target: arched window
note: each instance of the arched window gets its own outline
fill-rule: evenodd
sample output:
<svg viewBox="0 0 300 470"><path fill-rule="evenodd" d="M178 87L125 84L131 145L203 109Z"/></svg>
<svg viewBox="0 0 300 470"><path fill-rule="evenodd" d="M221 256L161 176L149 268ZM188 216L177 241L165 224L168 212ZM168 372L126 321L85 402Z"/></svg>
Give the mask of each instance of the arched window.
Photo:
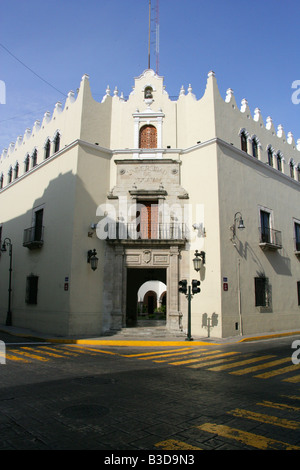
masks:
<svg viewBox="0 0 300 470"><path fill-rule="evenodd" d="M151 149L152 148L157 148L157 129L152 125L145 125L140 129L139 140L139 148Z"/></svg>
<svg viewBox="0 0 300 470"><path fill-rule="evenodd" d="M58 152L60 147L60 135L61 134L57 133L54 140L54 153Z"/></svg>
<svg viewBox="0 0 300 470"><path fill-rule="evenodd" d="M290 162L290 177L294 179L295 174L294 171L294 162L292 159Z"/></svg>
<svg viewBox="0 0 300 470"><path fill-rule="evenodd" d="M3 180L4 182L3 172L0 177L0 189L4 188L3 187Z"/></svg>
<svg viewBox="0 0 300 470"><path fill-rule="evenodd" d="M144 91L144 99L152 99L153 97L153 90L151 86L147 86Z"/></svg>
<svg viewBox="0 0 300 470"><path fill-rule="evenodd" d="M25 173L29 171L30 167L30 158L28 154L25 159Z"/></svg>
<svg viewBox="0 0 300 470"><path fill-rule="evenodd" d="M50 155L50 140L48 139L45 146L45 159L47 159Z"/></svg>
<svg viewBox="0 0 300 470"><path fill-rule="evenodd" d="M277 154L277 167L278 171L282 171L282 157L279 151Z"/></svg>
<svg viewBox="0 0 300 470"><path fill-rule="evenodd" d="M245 132L244 130L241 134L241 150L247 152L247 137Z"/></svg>
<svg viewBox="0 0 300 470"><path fill-rule="evenodd" d="M14 169L14 179L17 179L19 175L19 165L17 162Z"/></svg>
<svg viewBox="0 0 300 470"><path fill-rule="evenodd" d="M8 172L8 184L12 182L12 170L13 172L12 168L11 166Z"/></svg>
<svg viewBox="0 0 300 470"><path fill-rule="evenodd" d="M35 149L32 155L32 167L35 167L37 164L37 150Z"/></svg>
<svg viewBox="0 0 300 470"><path fill-rule="evenodd" d="M273 166L273 152L270 146L268 149L268 164L271 166Z"/></svg>
<svg viewBox="0 0 300 470"><path fill-rule="evenodd" d="M258 158L258 142L256 138L254 137L252 140L252 151L253 157Z"/></svg>

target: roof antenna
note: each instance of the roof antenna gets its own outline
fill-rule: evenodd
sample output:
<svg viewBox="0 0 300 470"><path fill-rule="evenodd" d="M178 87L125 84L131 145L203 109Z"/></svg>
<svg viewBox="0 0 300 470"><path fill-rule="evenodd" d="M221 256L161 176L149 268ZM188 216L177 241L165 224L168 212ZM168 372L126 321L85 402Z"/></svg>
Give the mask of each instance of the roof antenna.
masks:
<svg viewBox="0 0 300 470"><path fill-rule="evenodd" d="M150 44L151 38L150 40L151 30L151 0L149 0L149 28L148 36L149 34L148 41L148 69L150 69Z"/></svg>

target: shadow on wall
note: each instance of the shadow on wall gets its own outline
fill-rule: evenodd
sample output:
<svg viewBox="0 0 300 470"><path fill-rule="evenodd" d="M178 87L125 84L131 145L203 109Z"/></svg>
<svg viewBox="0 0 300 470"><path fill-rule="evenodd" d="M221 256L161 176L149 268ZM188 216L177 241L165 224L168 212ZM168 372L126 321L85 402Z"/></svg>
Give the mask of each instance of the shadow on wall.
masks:
<svg viewBox="0 0 300 470"><path fill-rule="evenodd" d="M207 328L208 333L208 337L210 337L210 333L212 328L218 325L218 315L215 313L212 314L210 318L207 313L204 313L202 316L202 327Z"/></svg>
<svg viewBox="0 0 300 470"><path fill-rule="evenodd" d="M95 281L99 287L103 275L101 265L94 274L87 262L87 251L95 248L100 254L104 245L97 237L95 232L92 236L88 234L91 222L95 222L97 206L96 202L87 191L83 181L70 170L51 180L41 196L32 201L32 208L28 202L29 210L17 217L5 220L4 211L0 209L0 223L2 223L2 242L7 236L11 239L13 247L12 300L12 325L52 334L70 334L70 314L72 310L80 312L86 301L94 293ZM28 201L32 200L29 192L37 177L45 168L41 168L14 183L3 192L3 201L8 201L23 194L27 195ZM0 323L5 324L7 308L7 295L9 260L4 252L0 258ZM75 296L71 302L72 266L77 276L81 276L81 288L79 293L72 291ZM93 311L101 313L101 307L96 300ZM35 279L36 288L34 293L34 285L29 283ZM37 210L41 211L37 220L36 214ZM38 193L39 189L33 189L32 193ZM39 219L39 231L35 226ZM45 178L45 173L39 175ZM74 251L74 241L77 247ZM104 202L100 199L99 204Z"/></svg>

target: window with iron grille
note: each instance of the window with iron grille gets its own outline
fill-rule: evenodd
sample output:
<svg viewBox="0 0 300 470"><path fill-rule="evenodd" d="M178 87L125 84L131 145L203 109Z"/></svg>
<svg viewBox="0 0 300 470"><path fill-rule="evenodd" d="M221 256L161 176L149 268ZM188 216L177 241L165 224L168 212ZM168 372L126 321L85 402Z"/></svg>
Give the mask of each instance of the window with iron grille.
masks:
<svg viewBox="0 0 300 470"><path fill-rule="evenodd" d="M298 304L300 307L300 281L297 282L297 288L298 300Z"/></svg>
<svg viewBox="0 0 300 470"><path fill-rule="evenodd" d="M27 277L26 284L26 299L25 299L27 304L37 304L38 281L38 276L31 274L31 275Z"/></svg>

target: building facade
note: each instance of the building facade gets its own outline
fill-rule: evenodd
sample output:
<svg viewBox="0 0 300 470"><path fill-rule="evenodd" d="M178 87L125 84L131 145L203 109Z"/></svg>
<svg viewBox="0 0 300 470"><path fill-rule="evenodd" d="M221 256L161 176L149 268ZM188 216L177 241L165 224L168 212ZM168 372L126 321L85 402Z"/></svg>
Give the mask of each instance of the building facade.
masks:
<svg viewBox="0 0 300 470"><path fill-rule="evenodd" d="M127 99L115 89L112 94L108 88L101 102L93 100L87 75L83 76L78 93L70 92L64 105L57 103L53 113L45 113L42 123L38 121L3 152L0 161L0 224L2 253L0 259L0 323L10 322L14 325L44 333L68 336L110 334L123 328L138 325L141 303L138 293L145 282L158 281L166 287L163 298L166 329L175 332L187 332L188 306L186 296L179 292L179 280L200 280L201 292L194 295L192 301L191 328L193 335L220 337L295 329L300 328L300 263L299 144L279 126L276 131L270 117L264 125L259 109L252 115L245 99L238 108L231 88L224 99L220 95L214 73L209 72L203 96L197 100L190 85L187 92L182 88L177 99L171 99L166 90L163 78L147 70L134 80L133 90ZM195 271L193 260L201 252L200 271Z"/></svg>

